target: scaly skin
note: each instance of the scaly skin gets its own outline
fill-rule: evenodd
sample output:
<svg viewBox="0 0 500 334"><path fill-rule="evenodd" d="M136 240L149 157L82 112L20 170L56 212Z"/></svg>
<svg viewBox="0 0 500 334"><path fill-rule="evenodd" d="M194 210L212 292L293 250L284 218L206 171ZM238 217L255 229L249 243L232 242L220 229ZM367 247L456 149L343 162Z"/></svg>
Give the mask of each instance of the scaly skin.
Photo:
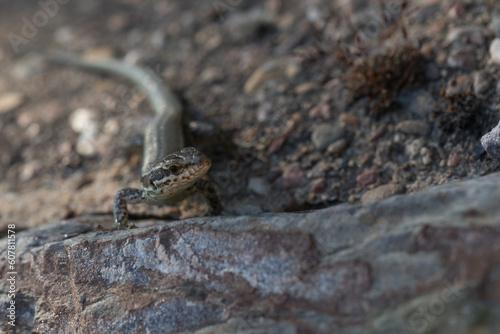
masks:
<svg viewBox="0 0 500 334"><path fill-rule="evenodd" d="M169 88L162 85L161 79L141 68L112 59L96 60L85 59L74 55L62 54L44 56L50 62L116 75L126 79L139 86L147 95L151 105L155 111L155 116L147 128L145 134L143 164L141 174L141 189L127 188L118 191L114 197L114 211L115 223L113 229L106 229L99 225L100 229L105 231L126 229L135 227L133 223L129 222L127 204L145 203L151 205L174 204L180 201L196 192L202 192L205 196L210 207L208 214L218 214L222 211L220 204L213 188L210 183L201 178L208 173L211 165L211 159L192 147L184 148L184 140L181 103Z"/></svg>

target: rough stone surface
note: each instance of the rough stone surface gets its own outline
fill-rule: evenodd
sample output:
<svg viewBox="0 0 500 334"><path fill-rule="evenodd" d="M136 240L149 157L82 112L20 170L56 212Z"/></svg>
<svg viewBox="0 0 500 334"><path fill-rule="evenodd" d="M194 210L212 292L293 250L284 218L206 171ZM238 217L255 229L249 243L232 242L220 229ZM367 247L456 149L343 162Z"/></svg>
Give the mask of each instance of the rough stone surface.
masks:
<svg viewBox="0 0 500 334"><path fill-rule="evenodd" d="M92 226L103 219L79 217L16 233L16 298L19 317L18 327L40 333L286 333L355 333L370 332L379 333L423 331L427 328L447 333L460 328L471 332L476 328L489 328L491 334L500 329L499 311L500 229L500 174L495 174L482 178L433 188L427 191L356 205L339 205L316 211L288 214L266 214L255 216L198 218L118 232L91 232ZM0 241L2 279L0 284L2 308L6 309L8 268L6 261L7 238Z"/></svg>
<svg viewBox="0 0 500 334"><path fill-rule="evenodd" d="M500 161L500 122L498 123L496 127L486 134L481 138L481 143L484 148L488 154L491 158L497 161Z"/></svg>

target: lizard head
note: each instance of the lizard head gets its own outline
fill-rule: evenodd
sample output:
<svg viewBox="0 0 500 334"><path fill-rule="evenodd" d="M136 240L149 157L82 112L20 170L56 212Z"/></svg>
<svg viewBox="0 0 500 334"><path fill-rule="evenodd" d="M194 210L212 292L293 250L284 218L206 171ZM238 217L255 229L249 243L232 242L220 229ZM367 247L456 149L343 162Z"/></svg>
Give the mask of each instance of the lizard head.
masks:
<svg viewBox="0 0 500 334"><path fill-rule="evenodd" d="M193 147L187 147L181 150L165 156L146 166L141 173L141 185L151 203L159 200L166 204L169 199L176 200L185 197L189 194L189 189L193 186L195 182L206 174L211 166L211 159Z"/></svg>

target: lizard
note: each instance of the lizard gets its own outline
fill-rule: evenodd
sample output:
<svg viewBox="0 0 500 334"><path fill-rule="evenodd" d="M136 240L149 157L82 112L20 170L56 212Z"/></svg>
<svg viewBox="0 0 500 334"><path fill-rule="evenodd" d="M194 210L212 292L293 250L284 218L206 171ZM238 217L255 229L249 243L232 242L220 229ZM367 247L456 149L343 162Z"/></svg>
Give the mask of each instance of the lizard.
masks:
<svg viewBox="0 0 500 334"><path fill-rule="evenodd" d="M99 225L100 230L107 231L128 229L137 227L129 219L129 214L127 204L145 203L149 205L172 205L198 192L204 195L209 207L207 214L212 215L219 215L222 210L219 200L211 183L203 178L211 168L211 159L194 147L185 147L185 140L182 121L183 112L181 103L177 97L172 91L157 75L138 66L132 65L112 58L102 59L92 59L70 54L45 54L44 59L49 62L117 76L131 82L144 91L155 114L145 131L144 136L143 159L141 171L141 189L133 188L125 188L118 191L115 195L113 201L114 226L110 228L105 228Z"/></svg>

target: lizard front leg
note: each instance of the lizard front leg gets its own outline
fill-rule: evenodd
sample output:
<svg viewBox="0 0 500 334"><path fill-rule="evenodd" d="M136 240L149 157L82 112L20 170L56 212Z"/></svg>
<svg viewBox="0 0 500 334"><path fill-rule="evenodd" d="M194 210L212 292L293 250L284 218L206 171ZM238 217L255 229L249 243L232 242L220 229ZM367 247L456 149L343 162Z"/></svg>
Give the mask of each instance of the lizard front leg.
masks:
<svg viewBox="0 0 500 334"><path fill-rule="evenodd" d="M133 204L144 203L145 201L145 194L143 190L134 188L124 188L117 192L114 198L114 209L113 207L115 222L114 227L110 229L102 227L100 224L97 229L104 231L111 231L118 230L131 229L137 227L132 223L130 223L128 219L129 215L127 207L127 203Z"/></svg>

